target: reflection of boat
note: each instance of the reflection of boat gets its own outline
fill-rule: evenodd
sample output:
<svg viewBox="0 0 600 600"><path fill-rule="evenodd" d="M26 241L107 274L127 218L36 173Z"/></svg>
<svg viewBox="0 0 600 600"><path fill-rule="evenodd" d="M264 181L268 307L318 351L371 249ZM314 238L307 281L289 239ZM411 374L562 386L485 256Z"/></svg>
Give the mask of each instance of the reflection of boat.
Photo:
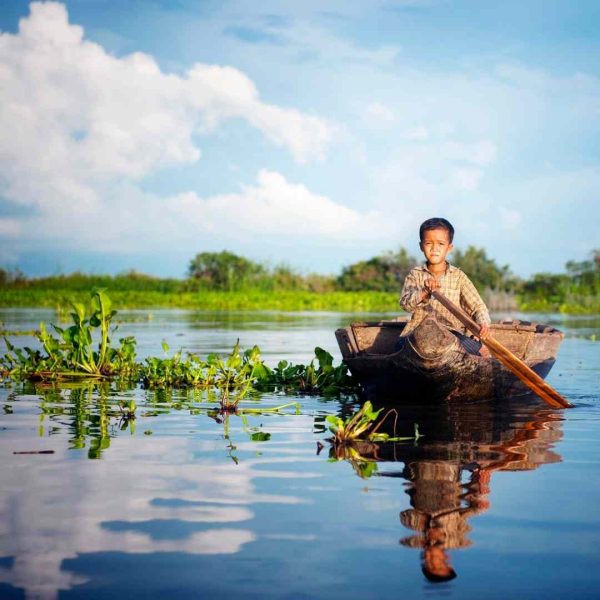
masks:
<svg viewBox="0 0 600 600"><path fill-rule="evenodd" d="M463 399L502 398L527 394L529 389L494 358L484 354L486 350L479 350L473 340L455 334L432 317L424 319L406 338L401 336L407 321L382 321L374 323L356 323L336 331L336 337L344 360L352 373L366 389L374 388L383 393L392 392L401 399L412 398L427 399L435 401ZM491 324L491 335L542 377L546 376L554 363L563 334L553 327L522 321L513 321Z"/></svg>
<svg viewBox="0 0 600 600"><path fill-rule="evenodd" d="M361 476L398 477L409 481L406 492L410 498L410 507L400 513L400 522L413 533L401 539L402 546L420 549L423 573L430 581L445 581L457 576L451 565L448 551L471 546L469 518L485 512L490 506L488 496L492 472L497 471L520 471L533 470L544 464L558 462L562 459L552 448L563 436L560 429L561 415L554 411L514 400L506 402L485 402L460 406L447 404L440 407L408 406L399 408L399 421L405 428L395 433L402 435L409 433L413 423L418 423L423 437L416 443L359 444L355 447L356 453L347 459ZM371 468L365 465L371 460Z"/></svg>

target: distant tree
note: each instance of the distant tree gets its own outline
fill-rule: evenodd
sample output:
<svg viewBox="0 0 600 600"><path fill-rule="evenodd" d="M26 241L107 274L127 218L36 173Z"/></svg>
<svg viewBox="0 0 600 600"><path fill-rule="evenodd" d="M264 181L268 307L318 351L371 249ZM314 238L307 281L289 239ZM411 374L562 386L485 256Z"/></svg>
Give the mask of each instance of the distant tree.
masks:
<svg viewBox="0 0 600 600"><path fill-rule="evenodd" d="M590 253L591 259L579 262L573 261L566 262L566 270L572 279L575 286L586 288L596 291L600 288L600 250L594 250Z"/></svg>
<svg viewBox="0 0 600 600"><path fill-rule="evenodd" d="M528 299L544 300L549 303L561 303L564 299L571 281L571 277L565 274L540 273L536 273L522 285L522 294Z"/></svg>
<svg viewBox="0 0 600 600"><path fill-rule="evenodd" d="M540 303L545 307L550 307L555 310L567 305L580 308L584 307L597 306L600 295L600 250L592 250L590 260L567 262L565 266L566 273L536 273L523 283L521 291L522 299L527 303Z"/></svg>
<svg viewBox="0 0 600 600"><path fill-rule="evenodd" d="M7 285L14 284L18 285L23 284L27 282L27 278L23 272L19 268L11 269L5 269L0 267L0 285Z"/></svg>
<svg viewBox="0 0 600 600"><path fill-rule="evenodd" d="M301 290L305 288L305 283L303 277L289 266L285 265L275 266L266 278L270 282L273 289L292 290Z"/></svg>
<svg viewBox="0 0 600 600"><path fill-rule="evenodd" d="M591 259L579 262L573 261L566 262L566 270L571 282L567 292L574 293L600 296L600 250L594 250L590 253Z"/></svg>
<svg viewBox="0 0 600 600"><path fill-rule="evenodd" d="M331 275L314 274L314 273L304 277L305 286L308 291L319 293L326 293L336 291L336 277Z"/></svg>
<svg viewBox="0 0 600 600"><path fill-rule="evenodd" d="M211 289L228 290L240 289L249 285L265 274L265 268L261 265L227 251L215 252L203 252L198 254L192 259L188 268L188 275L197 281L203 286Z"/></svg>
<svg viewBox="0 0 600 600"><path fill-rule="evenodd" d="M473 246L469 246L464 252L458 249L454 250L451 256L451 262L465 272L477 288L481 290L489 289L496 291L512 291L518 286L518 279L511 273L508 265L500 267L496 264L495 260L487 257L486 251L482 248L477 248Z"/></svg>
<svg viewBox="0 0 600 600"><path fill-rule="evenodd" d="M343 268L342 272L337 281L339 287L344 290L349 291L369 290L380 291L398 292L406 275L417 263L416 259L408 254L406 249L400 248L398 252L390 252L372 258L368 260L355 263Z"/></svg>

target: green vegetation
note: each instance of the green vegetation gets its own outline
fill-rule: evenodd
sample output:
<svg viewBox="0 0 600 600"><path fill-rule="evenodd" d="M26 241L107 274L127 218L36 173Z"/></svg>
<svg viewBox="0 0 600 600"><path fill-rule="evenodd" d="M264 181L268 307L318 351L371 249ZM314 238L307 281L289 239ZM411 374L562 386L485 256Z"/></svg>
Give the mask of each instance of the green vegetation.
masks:
<svg viewBox="0 0 600 600"><path fill-rule="evenodd" d="M95 288L87 304L72 302L71 325L67 327L52 325L53 335L42 322L36 336L42 349L17 348L6 339L7 351L0 359L0 377L35 385L35 393L41 396L41 421L39 434L44 436L44 421L48 417L50 430L54 430L54 421L58 416L71 415L72 448L84 449L89 439L88 458L99 458L108 447L115 430L135 433L139 410L136 401L126 394L140 384L149 394L156 393L155 402L146 402L143 418L151 417L173 409L187 409L192 414L205 414L223 425L229 457L236 462L235 447L230 437L229 426L231 416L241 417L243 430L254 443L268 441L271 434L249 424L248 416L278 413L293 407L299 415L300 403L294 401L271 407L242 405L245 398L255 401L259 392L266 391L300 394L338 395L345 392L348 399L359 389L344 364L334 365L332 356L320 347L315 348L315 358L307 365L281 362L273 369L261 360L258 345L243 352L237 343L227 357L211 354L204 359L194 354L168 356L169 346L163 342L164 357L149 357L142 363L136 362L136 341L133 337L120 338L117 347L110 342L116 328L110 325L117 312L112 309L112 302L104 290ZM346 418L330 415L325 419L334 436L332 453L336 460L349 460L361 477L368 477L376 468L371 460L364 460L357 444L368 442L376 449L376 443L416 440L420 437L416 424L414 437L399 437L378 431L382 424L396 410L390 410L378 421L381 410L375 411L367 400L355 413ZM190 390L201 394L165 402L174 389ZM153 430L147 429L143 433L150 436ZM11 405L5 405L5 411L12 411Z"/></svg>
<svg viewBox="0 0 600 600"><path fill-rule="evenodd" d="M336 367L333 363L333 356L321 348L315 347L315 358L308 365L296 364L291 364L286 361L280 361L275 369L265 367L266 371L259 382L262 385L272 386L284 392L296 391L304 393L317 393L325 396L342 392L352 392L356 390L356 383L349 374L347 368L343 363Z"/></svg>
<svg viewBox="0 0 600 600"><path fill-rule="evenodd" d="M379 442L417 440L422 437L419 433L417 424L415 424L415 435L410 437L399 437L391 436L386 433L379 433L378 430L388 417L393 414L397 416L397 412L393 409L388 410L382 419L377 422L379 416L383 409L375 411L370 401L366 401L358 411L344 420L340 417L331 415L326 417L326 421L329 429L334 435L331 441L335 444L352 444L359 441L364 441Z"/></svg>
<svg viewBox="0 0 600 600"><path fill-rule="evenodd" d="M325 310L356 312L397 312L399 294L405 274L419 261L402 248L344 267L339 276L301 274L286 266L268 267L226 251L201 253L191 259L186 279L158 278L132 271L115 276L74 274L29 279L20 272L0 269L0 307L47 307L65 313L71 299L79 303L83 302L90 288L109 288L113 301L123 308L181 308L203 310L282 310L286 311ZM567 263L565 273L557 274L541 273L523 281L511 273L508 265L500 266L481 249L470 246L465 251L455 250L452 263L463 269L473 281L492 310L513 309L591 313L600 311L600 251L594 250L591 260Z"/></svg>
<svg viewBox="0 0 600 600"><path fill-rule="evenodd" d="M417 423L414 427L414 436L396 437L396 419L394 423L394 433L391 435L387 433L378 431L389 416L393 415L397 418L397 412L393 409L388 410L380 420L379 416L383 409L375 411L370 401L366 401L356 412L345 419L335 415L328 415L325 420L333 437L328 440L331 444L329 455L329 461L339 461L343 460L351 464L356 473L362 478L368 478L377 472L377 461L381 443L390 442L403 442L412 441L417 442L422 436L419 431Z"/></svg>
<svg viewBox="0 0 600 600"><path fill-rule="evenodd" d="M135 352L135 340L130 337L119 339L119 347L111 347L110 342L110 323L117 311L111 310L111 301L103 290L93 290L90 306L87 310L84 304L77 302L72 303L73 311L71 315L73 323L70 327L62 328L56 325L52 326L58 337L49 333L44 323L40 323L40 329L36 336L42 346L42 350L27 347L23 349L17 348L5 338L8 351L0 360L0 365L10 378L19 380L69 379L85 377L94 377L99 378L117 375L123 378L135 377L136 367L134 362ZM98 347L94 349L93 334L98 333L99 338Z"/></svg>
<svg viewBox="0 0 600 600"><path fill-rule="evenodd" d="M337 279L338 286L341 290L357 292L362 291L372 291L393 293L397 296L402 285L404 279L411 269L419 263L415 258L409 255L406 249L402 248L397 253L391 252L344 267L341 274Z"/></svg>
<svg viewBox="0 0 600 600"><path fill-rule="evenodd" d="M521 305L524 310L539 311L557 310L567 313L600 313L600 250L595 250L592 254L590 260L579 262L567 262L565 274L536 274L528 281L523 284L521 292Z"/></svg>
<svg viewBox="0 0 600 600"><path fill-rule="evenodd" d="M37 381L75 380L88 378L115 379L126 382L139 382L146 388L154 389L177 388L198 388L219 390L221 409L235 411L239 403L251 390L278 389L287 392L333 394L352 390L356 387L344 364L334 367L332 356L321 348L315 348L315 358L307 365L294 365L282 360L274 370L263 363L258 345L243 352L237 343L227 358L212 354L205 359L190 353L184 358L180 351L171 357L149 357L142 363L136 362L135 350L136 340L131 337L120 338L118 347L111 344L111 338L116 328L111 329L111 321L116 314L110 299L103 290L93 290L88 308L83 303L73 302L72 325L68 327L52 326L57 336L50 334L45 324L40 322L40 331L35 334L42 349L17 348L6 338L7 353L0 357L0 374L16 381L30 380ZM123 414L131 418L136 409L129 406L121 408ZM163 342L163 352L168 353L168 345Z"/></svg>
<svg viewBox="0 0 600 600"><path fill-rule="evenodd" d="M259 290L235 291L230 292L205 290L194 292L167 292L113 291L109 285L111 299L122 309L143 308L147 309L168 308L177 308L199 310L241 311L246 310L317 311L327 310L347 312L359 312L398 311L398 293L372 292L318 292L283 290L276 293ZM66 289L58 294L53 290L26 288L12 289L0 289L0 307L34 307L55 309L59 314L67 313L71 297L78 302L83 302L89 293L83 291L73 293Z"/></svg>

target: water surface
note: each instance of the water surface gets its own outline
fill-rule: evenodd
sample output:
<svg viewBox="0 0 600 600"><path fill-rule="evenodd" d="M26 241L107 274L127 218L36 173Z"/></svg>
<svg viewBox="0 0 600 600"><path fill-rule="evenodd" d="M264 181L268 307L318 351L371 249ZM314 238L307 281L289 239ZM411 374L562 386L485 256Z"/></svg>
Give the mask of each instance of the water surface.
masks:
<svg viewBox="0 0 600 600"><path fill-rule="evenodd" d="M251 405L273 407L297 399L301 411L224 418L210 412L205 394L191 391L159 392L103 386L53 386L8 385L0 389L0 598L228 598L238 596L253 598L513 598L598 598L600 588L600 419L598 385L600 370L599 319L542 316L567 334L548 381L577 406L561 412L534 400L429 408L414 406L399 410L399 432L410 436L416 421L423 439L383 445L363 444L351 451L334 453L323 420L327 414L347 414L360 404L356 398L293 397L265 393ZM259 344L267 361L309 361L317 344L339 356L332 331L352 319L368 316L333 313L217 313L174 311L124 312L118 335L136 335L140 356L161 355L160 341L197 353L228 352L239 337L242 347ZM55 318L50 311L2 310L0 316L5 328L25 330ZM120 420L117 401L134 397L139 407L135 423ZM31 338L14 337L17 344L31 344Z"/></svg>

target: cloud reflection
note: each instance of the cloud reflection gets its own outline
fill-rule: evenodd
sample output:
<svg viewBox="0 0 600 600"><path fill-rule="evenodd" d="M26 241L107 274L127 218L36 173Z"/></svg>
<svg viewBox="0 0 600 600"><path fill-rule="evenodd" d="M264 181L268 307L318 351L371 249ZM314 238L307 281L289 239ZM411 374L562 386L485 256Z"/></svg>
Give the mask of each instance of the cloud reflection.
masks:
<svg viewBox="0 0 600 600"><path fill-rule="evenodd" d="M251 507L254 503L297 504L305 501L292 495L257 493L253 480L258 477L280 478L315 477L315 473L297 473L292 469L278 471L275 463L292 461L258 457L234 464L215 458L197 457L198 446L207 442L191 438L124 436L111 440L111 453L96 461L82 460L65 450L58 435L51 443L56 449L53 457L27 456L11 456L11 464L4 469L2 490L0 496L0 555L15 558L0 565L0 582L24 589L27 598L55 599L61 591L86 582L85 578L64 570L65 561L89 553L112 552L139 554L169 552L212 555L238 553L244 545L257 540L250 524L256 515ZM6 456L12 455L13 436L0 438L0 452ZM249 525L229 527L243 522Z"/></svg>

